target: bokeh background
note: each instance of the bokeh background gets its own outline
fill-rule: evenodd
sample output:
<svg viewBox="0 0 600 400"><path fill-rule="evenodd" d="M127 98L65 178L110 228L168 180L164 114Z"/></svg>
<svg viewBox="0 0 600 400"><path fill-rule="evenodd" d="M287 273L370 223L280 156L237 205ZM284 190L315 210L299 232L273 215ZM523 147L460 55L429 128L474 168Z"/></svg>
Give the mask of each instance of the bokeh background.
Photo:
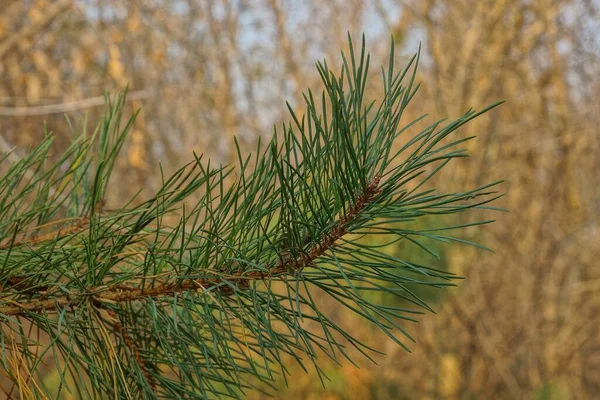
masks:
<svg viewBox="0 0 600 400"><path fill-rule="evenodd" d="M399 68L422 46L422 61L417 75L423 86L408 111L405 122L426 112L432 119L457 117L471 107L481 108L500 99L508 102L461 130L461 135L479 137L468 144L472 158L451 164L435 183L442 190L460 191L503 178L506 196L497 203L511 212L496 215L498 222L464 234L496 250L493 254L462 246L441 247L441 267L466 276L458 288L425 294L438 314L425 315L420 323L405 327L417 340L408 354L379 332L343 312L348 327L386 352L374 366L362 358L360 370L349 364L324 366L332 381L323 389L317 376L294 368L290 387L274 394L279 399L592 399L600 393L600 79L600 2L592 0L409 0L211 1L177 0L87 1L81 0L0 0L0 153L14 149L14 159L42 139L45 125L56 137L56 152L67 146L86 114L92 128L101 114L104 91L116 93L129 86L128 110L142 109L120 159L109 204L121 204L143 186L145 195L159 188L159 162L168 173L192 159L192 150L224 164L234 161L233 136L239 137L243 151L252 151L259 136L270 137L274 125L287 119L285 100L302 113L301 90L321 88L314 61L325 58L335 65L350 33L357 42L364 31L372 60L374 82L379 78L378 65L388 62L390 36L394 37ZM248 398L260 399L265 395L253 391ZM410 251L399 245L395 252Z"/></svg>

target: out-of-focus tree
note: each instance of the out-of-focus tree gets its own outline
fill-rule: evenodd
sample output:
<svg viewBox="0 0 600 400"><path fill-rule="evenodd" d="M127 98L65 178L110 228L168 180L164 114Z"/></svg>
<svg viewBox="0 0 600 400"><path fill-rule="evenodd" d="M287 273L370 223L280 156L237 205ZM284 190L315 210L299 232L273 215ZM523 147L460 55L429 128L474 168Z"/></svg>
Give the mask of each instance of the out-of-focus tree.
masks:
<svg viewBox="0 0 600 400"><path fill-rule="evenodd" d="M239 136L244 149L252 149L258 135L268 135L287 112L278 99L288 98L291 106L301 112L300 89L317 86L318 78L313 72L313 60L323 57L335 61L348 33L366 32L375 65L381 62L391 33L395 36L399 51L414 52L420 40L423 45L423 85L419 100L424 106L408 110L416 115L425 110L437 109L436 116L456 116L471 107L506 99L506 104L462 133L479 135L471 145L475 157L448 169L439 182L444 188L468 187L499 178L507 178L505 204L511 211L487 232L484 242L496 251L485 257L467 251L452 251L448 268L470 278L439 306L439 314L428 318L417 329L420 339L412 354L382 359L382 367L358 373L349 368L334 370L340 381L359 380L369 396L387 397L401 391L411 398L520 398L550 394L559 398L586 398L600 390L600 317L598 253L600 209L600 138L597 105L600 94L600 57L597 1L505 0L490 2L473 0L341 1L197 1L137 0L129 2L21 0L0 0L0 146L3 151L16 145L16 153L40 140L42 120L53 130L62 133L67 125L58 110L78 109L70 114L79 119L88 111L92 121L99 116L97 96L129 86L132 109L144 107L114 175L120 181L141 183L150 190L158 186L157 161L171 172L191 158L191 151L207 153L223 164L232 161L232 135ZM112 194L121 199L136 185L123 185ZM304 393L322 393L308 378ZM350 397L346 391L328 388L326 394ZM65 146L70 139L60 136L58 142Z"/></svg>

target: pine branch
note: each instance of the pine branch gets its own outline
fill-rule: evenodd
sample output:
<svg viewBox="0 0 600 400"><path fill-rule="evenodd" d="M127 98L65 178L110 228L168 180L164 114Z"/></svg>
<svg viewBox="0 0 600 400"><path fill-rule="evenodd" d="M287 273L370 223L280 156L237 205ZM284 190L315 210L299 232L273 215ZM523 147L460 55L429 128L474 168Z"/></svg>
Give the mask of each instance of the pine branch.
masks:
<svg viewBox="0 0 600 400"><path fill-rule="evenodd" d="M396 145L396 140L422 119L401 126L402 115L419 86L415 84L417 56L400 73L394 73L393 46L389 67L383 74L384 97L379 102L365 103L369 61L363 43L360 54L355 54L350 41L350 58L343 57L340 75L335 75L324 62L316 65L326 88L318 101L310 91L304 94L307 112L303 118L291 113L292 120L264 147L259 143L255 156L243 157L238 147L239 165L215 168L201 156L163 181L155 196L134 207L131 202L116 210L103 209L114 163L135 117L121 124L125 96L107 100L106 117L93 135L85 133L53 164L47 162L51 141L50 136L28 155L10 165L0 179L0 343L13 343L17 337L40 351L21 351L18 346L3 347L2 368L9 379L18 383L22 376L7 360L17 360L35 383L35 395L53 397L69 389L81 397L172 398L240 397L246 389L290 375L285 360L292 357L304 368L307 360L322 377L319 361L324 356L339 362L340 356L354 361L348 345L368 357L376 351L339 325L318 306L316 296L327 296L376 327L405 349L404 339L414 340L402 324L431 309L413 290L419 287L440 288L454 285L455 274L385 252L382 248L402 241L414 246L415 252L437 256L429 242L477 244L443 233L492 222L488 220L453 224L452 215L476 209L496 210L488 204L498 198L492 184L464 192L438 194L425 186L450 161L467 155L457 147L469 139L451 139L451 133L496 105L479 112L470 111L446 125L436 122ZM59 393L43 386L41 356L51 352L61 372ZM47 341L28 337L22 326L25 320L49 337ZM392 306L375 301L373 292L394 300ZM438 223L434 226L421 224L425 218ZM377 245L363 237L377 237Z"/></svg>

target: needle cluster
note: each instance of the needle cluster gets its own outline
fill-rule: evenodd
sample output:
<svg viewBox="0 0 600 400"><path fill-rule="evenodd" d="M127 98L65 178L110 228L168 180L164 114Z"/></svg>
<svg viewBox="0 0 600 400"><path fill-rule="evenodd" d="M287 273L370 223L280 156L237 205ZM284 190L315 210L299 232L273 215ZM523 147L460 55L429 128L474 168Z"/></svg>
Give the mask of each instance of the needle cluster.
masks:
<svg viewBox="0 0 600 400"><path fill-rule="evenodd" d="M201 156L162 181L161 189L151 198L134 206L130 202L115 210L104 210L104 200L111 189L110 177L117 155L136 116L121 124L124 96L108 100L104 120L93 135L81 135L56 163L48 164L51 135L16 164L1 165L0 191L0 367L21 398L56 397L68 392L82 398L196 398L239 397L257 383L289 378L287 361L294 360L302 366L313 365L321 376L320 357L352 359L351 346L369 357L377 351L338 324L316 299L327 296L380 329L401 346L411 338L404 324L430 308L411 289L422 285L438 288L454 284L455 275L391 255L365 238L377 235L381 244L409 241L417 252L429 252L426 240L461 241L443 232L490 221L444 227L443 216L485 207L497 197L489 185L460 193L437 193L425 186L451 159L468 156L458 147L468 139L451 137L453 132L491 107L479 112L469 111L453 122L438 121L409 136L409 131L423 118L403 124L403 113L419 87L415 82L417 54L402 71L394 72L393 44L388 69L382 69L382 93L378 101L365 102L369 62L363 43L359 54L351 48L337 75L324 62L316 64L325 88L318 98L310 91L303 95L307 112L300 117L291 110L291 122L284 124L267 144L259 143L254 155L243 156L238 148L239 165L215 167ZM375 291L400 299L402 306L379 305L367 294ZM432 216L441 222L437 229L416 230L414 221ZM43 378L49 368L59 370L59 387L47 387Z"/></svg>

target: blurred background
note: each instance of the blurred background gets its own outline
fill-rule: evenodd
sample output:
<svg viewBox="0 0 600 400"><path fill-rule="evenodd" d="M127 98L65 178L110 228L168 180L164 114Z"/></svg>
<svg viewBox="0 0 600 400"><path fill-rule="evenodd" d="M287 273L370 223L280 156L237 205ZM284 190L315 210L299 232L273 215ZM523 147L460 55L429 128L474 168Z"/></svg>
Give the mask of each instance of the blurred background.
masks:
<svg viewBox="0 0 600 400"><path fill-rule="evenodd" d="M339 0L283 1L275 0L205 1L135 0L129 1L39 0L0 0L0 153L14 149L14 158L41 140L45 128L56 136L56 153L67 146L86 115L92 128L102 113L103 95L129 89L128 110L142 109L119 161L109 204L121 205L143 185L146 196L160 187L159 161L168 173L192 160L192 150L224 164L234 161L233 136L239 137L243 151L252 151L259 136L270 137L274 125L287 120L286 100L301 114L301 90L321 88L314 61L325 58L337 67L340 49L347 49L347 31L358 42L363 31L372 57L373 82L379 81L379 65L387 63L391 35L395 40L398 68L421 46L423 54L418 76L423 86L409 108L405 123L427 112L429 120L457 117L471 107L481 108L503 98L508 102L460 130L462 136L478 135L468 145L472 158L450 164L436 184L440 190L462 191L503 178L506 196L497 203L511 212L495 215L499 222L464 234L496 250L494 254L459 246L441 247L443 258L437 265L467 277L458 287L439 293L424 293L438 314L423 315L421 323L405 326L417 340L408 353L352 315L341 315L355 333L386 352L374 366L362 358L359 370L350 364L324 365L331 381L324 389L316 376L294 368L290 387L274 394L280 399L592 399L600 393L600 97L600 2L593 0L463 0ZM257 399L265 396L255 391L248 398ZM64 116L65 112L73 121L72 128ZM400 244L394 251L403 256Z"/></svg>

